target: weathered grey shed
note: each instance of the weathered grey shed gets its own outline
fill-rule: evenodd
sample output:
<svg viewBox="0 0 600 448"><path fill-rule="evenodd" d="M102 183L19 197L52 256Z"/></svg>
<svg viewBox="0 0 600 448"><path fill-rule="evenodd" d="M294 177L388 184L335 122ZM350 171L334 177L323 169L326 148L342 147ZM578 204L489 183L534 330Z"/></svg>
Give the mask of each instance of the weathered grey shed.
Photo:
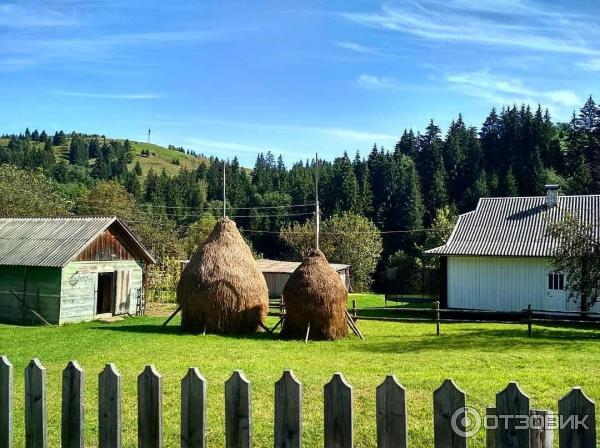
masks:
<svg viewBox="0 0 600 448"><path fill-rule="evenodd" d="M49 322L58 324L91 320L101 316L135 313L142 296L142 273L144 265L154 263L153 257L122 221L115 217L74 217L70 218L10 218L0 219L0 321L15 323L40 323L36 313Z"/></svg>
<svg viewBox="0 0 600 448"><path fill-rule="evenodd" d="M284 287L292 273L296 270L301 263L299 262L264 259L258 259L257 263L265 278L268 288L270 297L279 298L282 294ZM330 265L338 274L342 282L350 292L351 291L350 276L350 265L329 263Z"/></svg>

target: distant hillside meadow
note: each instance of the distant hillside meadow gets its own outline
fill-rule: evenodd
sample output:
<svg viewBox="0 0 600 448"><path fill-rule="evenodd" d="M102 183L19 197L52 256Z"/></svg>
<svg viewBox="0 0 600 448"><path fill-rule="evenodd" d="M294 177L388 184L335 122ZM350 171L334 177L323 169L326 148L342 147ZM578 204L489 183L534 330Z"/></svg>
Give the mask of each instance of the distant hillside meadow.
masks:
<svg viewBox="0 0 600 448"><path fill-rule="evenodd" d="M368 147L355 154L342 154L333 161L319 161L319 194L323 225L323 246L330 261L353 264L353 281L358 289L369 289L387 266L425 266L436 262L421 258L422 250L445 241L458 214L474 209L480 196L540 196L546 183L560 184L562 194L600 194L600 109L590 97L569 123L556 123L542 106L513 106L491 111L480 127L469 126L459 115L444 132L432 120L422 133L407 128L400 136L394 148ZM75 214L119 215L144 241L164 266L189 256L204 239L222 212L223 159L198 155L186 149L62 131L50 135L43 131L26 129L22 134L0 136L0 215L37 216ZM308 159L286 166L281 157L268 152L258 154L253 169L242 168L236 158L226 161L228 215L234 219L255 252L269 258L297 258L312 244L315 194L315 161Z"/></svg>

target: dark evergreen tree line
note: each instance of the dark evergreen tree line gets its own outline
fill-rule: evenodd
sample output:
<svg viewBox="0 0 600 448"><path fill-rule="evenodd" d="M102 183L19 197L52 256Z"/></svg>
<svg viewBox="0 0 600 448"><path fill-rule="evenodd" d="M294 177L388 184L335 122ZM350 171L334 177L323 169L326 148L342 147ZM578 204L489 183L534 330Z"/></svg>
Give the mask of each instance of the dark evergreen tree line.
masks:
<svg viewBox="0 0 600 448"><path fill-rule="evenodd" d="M409 129L405 130L392 150L375 145L364 157L357 151L352 158L346 153L332 161L321 161L319 168L319 194L323 219L347 211L368 217L383 233L382 267L394 253L417 254L426 242L424 228L432 226L441 213L445 216L472 210L482 196L542 195L544 183L559 183L564 193L583 194L600 193L600 109L591 97L569 123L553 123L548 112L538 106L534 111L528 106L512 106L490 112L480 129L468 126L459 114L444 133L432 120L422 133ZM6 144L0 144L0 164L10 164L29 169L40 169L67 191L73 186L85 189L102 180L115 180L121 183L145 211L170 223L184 236L188 227L206 213L218 216L222 213L222 180L224 162L227 181L227 210L246 231L256 250L268 256L281 256L285 249L277 234L282 227L296 221L301 223L312 217L313 206L295 207L288 206L315 202L315 160L299 161L287 168L282 159L269 152L258 154L253 170L241 167L237 159L226 161L212 156L193 171L182 166L175 176L150 169L144 173L139 161L130 170L127 165L134 161L130 141L112 141L100 136L58 132L51 137L44 131L26 131L19 135L5 135ZM150 150L144 149L142 156L151 157Z"/></svg>

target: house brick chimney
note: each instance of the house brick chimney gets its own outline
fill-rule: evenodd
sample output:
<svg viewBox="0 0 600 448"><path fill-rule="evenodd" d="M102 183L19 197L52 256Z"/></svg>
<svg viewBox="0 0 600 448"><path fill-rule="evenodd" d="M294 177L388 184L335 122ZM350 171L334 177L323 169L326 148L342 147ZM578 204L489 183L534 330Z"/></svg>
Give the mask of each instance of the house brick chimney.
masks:
<svg viewBox="0 0 600 448"><path fill-rule="evenodd" d="M557 204L558 197L559 185L553 184L547 184L546 186L545 184L546 198L546 207L548 208L552 208L556 206Z"/></svg>

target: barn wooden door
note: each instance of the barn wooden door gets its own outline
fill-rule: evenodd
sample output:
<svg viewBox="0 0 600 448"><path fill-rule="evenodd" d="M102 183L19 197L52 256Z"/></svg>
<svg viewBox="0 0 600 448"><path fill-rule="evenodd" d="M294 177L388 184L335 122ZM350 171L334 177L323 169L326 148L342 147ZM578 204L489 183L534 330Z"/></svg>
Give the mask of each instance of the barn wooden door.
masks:
<svg viewBox="0 0 600 448"><path fill-rule="evenodd" d="M115 301L114 314L126 314L129 310L130 301L131 279L131 272L128 270L116 270Z"/></svg>

